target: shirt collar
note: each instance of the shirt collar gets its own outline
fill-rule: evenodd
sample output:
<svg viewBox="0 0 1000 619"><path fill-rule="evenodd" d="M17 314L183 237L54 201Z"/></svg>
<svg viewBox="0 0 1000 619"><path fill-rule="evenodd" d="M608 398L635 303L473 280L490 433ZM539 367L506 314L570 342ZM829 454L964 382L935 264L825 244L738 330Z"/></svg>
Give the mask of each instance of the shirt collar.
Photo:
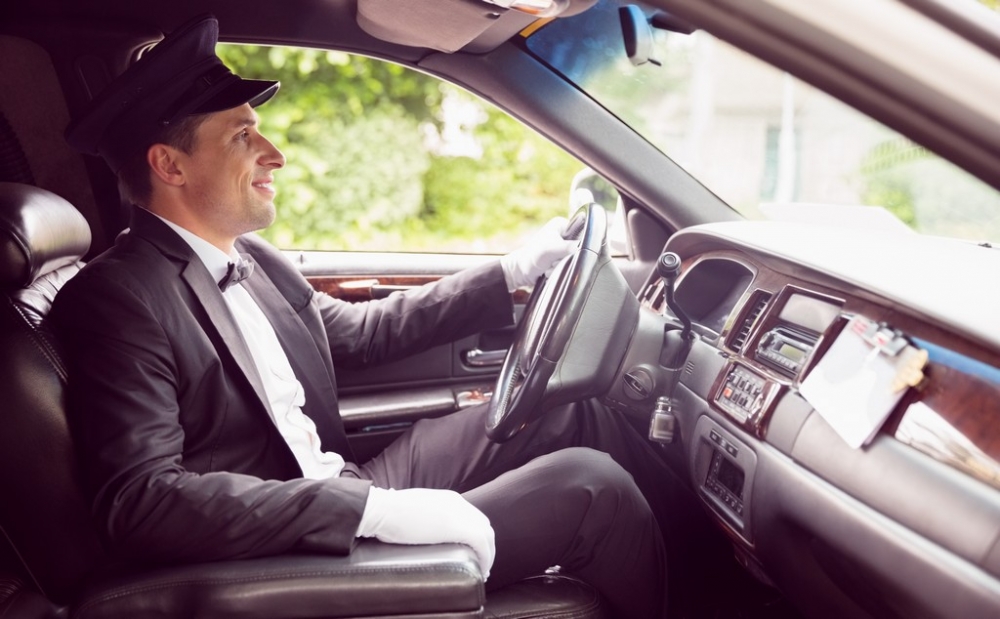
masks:
<svg viewBox="0 0 1000 619"><path fill-rule="evenodd" d="M162 221L174 231L189 245L205 266L214 281L218 282L226 275L230 261L235 261L239 257L234 249L233 255L228 255L217 247L188 230L154 213L147 211Z"/></svg>

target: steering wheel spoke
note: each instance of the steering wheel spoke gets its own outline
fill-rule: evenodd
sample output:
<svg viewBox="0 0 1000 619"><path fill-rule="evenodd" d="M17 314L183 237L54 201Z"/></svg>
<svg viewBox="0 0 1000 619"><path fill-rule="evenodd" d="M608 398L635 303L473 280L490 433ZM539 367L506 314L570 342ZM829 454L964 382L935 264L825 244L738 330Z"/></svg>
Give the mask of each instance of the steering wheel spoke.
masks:
<svg viewBox="0 0 1000 619"><path fill-rule="evenodd" d="M489 439L498 442L506 441L548 408L576 396L587 396L586 390L561 389L552 379L575 337L586 337L577 331L591 292L603 269L611 265L606 242L607 214L598 204L583 206L575 217L584 218L585 222L579 248L556 267L551 276L535 287L518 327L497 381L487 415L486 430Z"/></svg>

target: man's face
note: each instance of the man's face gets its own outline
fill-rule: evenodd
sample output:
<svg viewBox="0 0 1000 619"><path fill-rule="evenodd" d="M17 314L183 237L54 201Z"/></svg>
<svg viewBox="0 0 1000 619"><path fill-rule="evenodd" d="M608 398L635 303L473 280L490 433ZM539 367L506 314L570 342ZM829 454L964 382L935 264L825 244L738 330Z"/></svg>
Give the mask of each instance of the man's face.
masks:
<svg viewBox="0 0 1000 619"><path fill-rule="evenodd" d="M189 204L200 220L215 235L233 237L269 226L275 219L273 171L284 166L285 158L279 150L258 132L258 117L248 103L239 107L211 114L197 127L194 147L188 158L189 164L185 170Z"/></svg>

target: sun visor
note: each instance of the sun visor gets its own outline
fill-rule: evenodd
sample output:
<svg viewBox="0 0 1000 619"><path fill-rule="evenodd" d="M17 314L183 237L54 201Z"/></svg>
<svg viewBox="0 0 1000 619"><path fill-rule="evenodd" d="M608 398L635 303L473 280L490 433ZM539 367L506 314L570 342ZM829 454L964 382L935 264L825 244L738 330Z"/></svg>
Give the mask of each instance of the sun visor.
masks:
<svg viewBox="0 0 1000 619"><path fill-rule="evenodd" d="M470 51L485 51L514 35L538 17L481 0L358 0L357 24L367 33L383 41L414 47L422 47L450 53L468 47ZM562 14L566 15L578 13L594 4L597 0L573 0ZM478 40L493 42L488 46L473 44Z"/></svg>

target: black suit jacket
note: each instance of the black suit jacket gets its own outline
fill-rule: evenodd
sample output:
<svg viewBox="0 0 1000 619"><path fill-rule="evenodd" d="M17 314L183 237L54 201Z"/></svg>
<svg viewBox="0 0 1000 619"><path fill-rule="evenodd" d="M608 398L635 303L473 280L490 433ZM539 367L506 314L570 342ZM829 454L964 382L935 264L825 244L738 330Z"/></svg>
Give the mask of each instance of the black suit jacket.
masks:
<svg viewBox="0 0 1000 619"><path fill-rule="evenodd" d="M188 244L155 216L136 208L130 233L81 271L59 294L50 315L64 343L70 366L69 403L71 425L81 456L95 517L107 542L122 555L148 560L185 561L260 556L293 550L348 553L367 499L368 482L353 479L305 480L292 454L274 426L255 365L215 281ZM237 247L258 265L245 287L268 316L306 394L305 413L315 422L325 450L351 457L337 407L334 364L361 366L399 357L512 320L512 307L499 264L493 263L378 302L348 304L315 292L282 254L252 234L237 240Z"/></svg>

